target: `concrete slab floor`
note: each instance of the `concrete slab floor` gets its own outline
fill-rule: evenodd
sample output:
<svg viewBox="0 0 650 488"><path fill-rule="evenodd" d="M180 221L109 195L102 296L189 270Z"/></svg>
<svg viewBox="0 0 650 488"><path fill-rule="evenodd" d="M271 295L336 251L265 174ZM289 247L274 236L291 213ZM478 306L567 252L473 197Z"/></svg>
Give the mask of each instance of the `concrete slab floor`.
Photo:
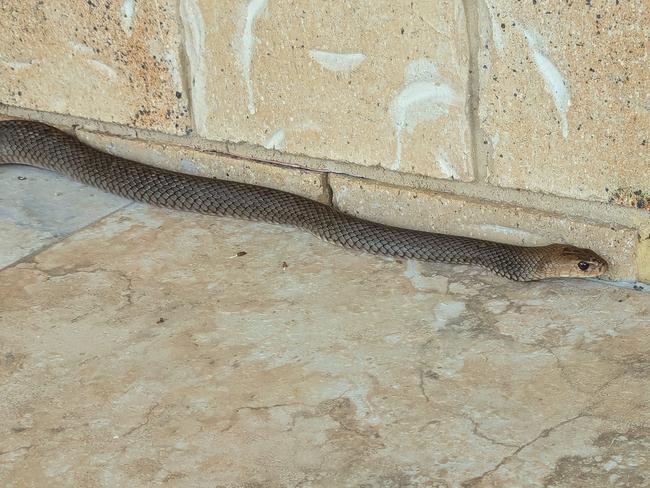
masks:
<svg viewBox="0 0 650 488"><path fill-rule="evenodd" d="M154 209L97 194L51 174L19 168L0 169L0 195L15 194L2 200L2 254L6 266L0 273L0 486L141 487L147 486L212 487L647 486L650 482L650 294L588 281L554 281L526 284L509 282L476 269L445 265L426 265L381 258L340 249L295 229Z"/></svg>

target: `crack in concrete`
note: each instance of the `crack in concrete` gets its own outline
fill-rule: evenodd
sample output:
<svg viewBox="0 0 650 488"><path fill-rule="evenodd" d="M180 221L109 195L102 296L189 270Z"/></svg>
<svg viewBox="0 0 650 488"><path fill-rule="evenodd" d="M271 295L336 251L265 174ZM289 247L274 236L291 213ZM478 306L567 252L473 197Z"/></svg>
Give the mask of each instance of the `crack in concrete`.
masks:
<svg viewBox="0 0 650 488"><path fill-rule="evenodd" d="M365 431L355 425L350 425L345 420L351 416L345 412L341 415L336 415L336 408L344 407L348 404L351 404L348 398L344 398L341 396L331 402L329 407L322 412L339 425L342 430L353 433L361 437L368 438L372 437L376 438L380 437L377 432ZM354 424L358 423L356 417L353 417L350 421Z"/></svg>
<svg viewBox="0 0 650 488"><path fill-rule="evenodd" d="M342 395L332 400L332 405L328 408L319 412L319 407L298 402L286 403L281 403L269 405L253 406L245 406L239 407L233 411L228 425L220 430L220 434L229 431L237 422L235 418L241 410L261 411L294 406L299 406L309 408L316 412L311 417L318 417L327 416L339 425L342 430L353 433L359 436L367 438L372 437L377 437L376 433L365 431L354 425L351 425L339 416L335 415L334 411L339 407L339 401L342 397ZM291 422L295 425L295 416Z"/></svg>
<svg viewBox="0 0 650 488"><path fill-rule="evenodd" d="M421 432L425 430L428 427L432 425L436 425L441 423L441 421L436 419L427 422L418 429L419 432Z"/></svg>
<svg viewBox="0 0 650 488"><path fill-rule="evenodd" d="M89 223L74 230L69 233L59 235L55 240L46 243L42 246L26 255L0 268L0 272L7 270L20 264L28 264L32 263L36 264L35 260L37 256L53 247L66 241L74 235L91 227L105 219L110 217L119 212L126 209L133 204L133 202L129 202L121 206Z"/></svg>
<svg viewBox="0 0 650 488"><path fill-rule="evenodd" d="M577 386L571 378L570 373L567 373L565 368L561 360L557 355L553 349L551 346L542 348L554 357L556 363L556 367L559 369L561 378L572 388L577 391L583 392L578 385Z"/></svg>
<svg viewBox="0 0 650 488"><path fill-rule="evenodd" d="M556 366L560 371L561 377L569 385L577 391L588 394L591 396L598 396L602 391L615 382L627 375L630 374L634 366L628 362L623 362L601 357L601 355L588 349L586 351L593 353L601 360L609 364L612 363L622 368L619 372L596 388L591 391L586 391L578 386L571 378L571 374L567 372L563 363L552 347L544 347L543 349L549 353L555 358ZM586 409L590 410L597 405L597 402L592 402Z"/></svg>
<svg viewBox="0 0 650 488"><path fill-rule="evenodd" d="M495 445L498 445L506 447L515 448L517 447L517 445L509 443L498 441L492 438L480 431L480 424L468 415L463 415L464 418L471 422L473 426L473 431L472 429L473 434L480 438L484 439Z"/></svg>
<svg viewBox="0 0 650 488"><path fill-rule="evenodd" d="M135 426L120 436L123 438L128 436L133 433L149 424L153 413L155 409L159 406L159 402L157 402L152 406L151 406L145 414L145 419L140 423Z"/></svg>
<svg viewBox="0 0 650 488"><path fill-rule="evenodd" d="M419 388L422 395L425 398L426 402L430 402L430 398L426 392L424 386L424 371L421 369L419 369Z"/></svg>
<svg viewBox="0 0 650 488"><path fill-rule="evenodd" d="M552 426L542 430L538 435L529 441L521 445L514 451L510 454L504 457L492 468L484 472L478 476L462 482L461 485L464 488L470 488L476 486L485 478L500 469L504 465L519 454L519 453L539 440L539 439L548 437L553 432L559 428L580 418L588 416L584 411L572 417L564 420Z"/></svg>
<svg viewBox="0 0 650 488"><path fill-rule="evenodd" d="M219 431L222 433L229 431L237 422L234 418L243 410L259 411L270 410L275 408L279 408L293 406L301 406L313 408L313 407L308 405L297 402L291 403L281 403L269 405L253 406L242 406L235 409L231 415L229 424Z"/></svg>
<svg viewBox="0 0 650 488"><path fill-rule="evenodd" d="M26 450L28 451L34 446L32 444L25 446L21 446L16 448L4 451L0 451L0 456L2 456L16 452L22 450Z"/></svg>
<svg viewBox="0 0 650 488"><path fill-rule="evenodd" d="M120 307L120 309L133 305L133 295L134 291L133 286L133 279L128 276L125 272L117 269L109 269L101 267L86 269L79 267L73 267L67 270L63 267L59 267L46 270L42 269L39 264L33 261L34 269L46 276L48 280L52 278L59 278L77 274L91 274L99 272L111 275L117 275L120 279L126 283L126 293L121 296L126 297L126 304ZM93 312L91 311L76 317L70 321L74 322L78 321Z"/></svg>

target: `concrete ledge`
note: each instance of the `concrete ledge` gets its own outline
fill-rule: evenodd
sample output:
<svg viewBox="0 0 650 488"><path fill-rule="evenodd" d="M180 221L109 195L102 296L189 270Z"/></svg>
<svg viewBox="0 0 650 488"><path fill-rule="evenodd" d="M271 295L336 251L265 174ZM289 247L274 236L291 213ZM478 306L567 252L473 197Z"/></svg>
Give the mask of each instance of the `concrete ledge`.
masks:
<svg viewBox="0 0 650 488"><path fill-rule="evenodd" d="M76 133L80 140L102 151L146 164L186 173L235 181L269 187L294 193L310 199L328 203L329 199L326 183L326 176L322 173L261 163L234 157L213 154L178 146L158 144L150 142L131 140L91 132L78 129Z"/></svg>
<svg viewBox="0 0 650 488"><path fill-rule="evenodd" d="M341 175L330 175L330 181L334 204L344 212L364 218L388 224L428 231L460 235L520 245L542 245L554 242L565 243L592 249L606 258L612 267L607 278L618 280L635 280L637 275L637 262L635 256L638 239L636 229L617 225L605 225L585 220L578 220L565 214L536 211L519 206L498 204L441 193L417 191Z"/></svg>

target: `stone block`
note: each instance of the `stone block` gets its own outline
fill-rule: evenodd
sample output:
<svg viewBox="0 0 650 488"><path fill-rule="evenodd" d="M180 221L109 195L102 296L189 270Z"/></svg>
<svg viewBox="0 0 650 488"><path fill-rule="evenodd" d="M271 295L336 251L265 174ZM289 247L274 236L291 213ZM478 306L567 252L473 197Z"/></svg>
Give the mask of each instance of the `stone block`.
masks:
<svg viewBox="0 0 650 488"><path fill-rule="evenodd" d="M602 201L642 208L650 208L650 102L648 59L650 9L644 0L625 2L514 2L503 0L487 0L481 9L482 42L479 57L480 85L480 117L488 155L488 179L495 185L533 190L581 199Z"/></svg>
<svg viewBox="0 0 650 488"><path fill-rule="evenodd" d="M5 0L0 5L0 94L0 102L21 107L67 114L172 133L185 133L191 124L188 112L188 95L184 89L179 47L181 43L176 5L173 0L146 1L52 0L44 1Z"/></svg>
<svg viewBox="0 0 650 488"><path fill-rule="evenodd" d="M306 1L279 2L228 0L218 3L206 0L182 0L180 9L188 63L192 81L192 107L197 129L201 135L212 139L255 143L287 152L369 166L381 165L394 170L444 178L472 180L471 141L466 113L468 81L468 45L466 24L462 1L434 2L420 0L397 3L384 0L374 2Z"/></svg>

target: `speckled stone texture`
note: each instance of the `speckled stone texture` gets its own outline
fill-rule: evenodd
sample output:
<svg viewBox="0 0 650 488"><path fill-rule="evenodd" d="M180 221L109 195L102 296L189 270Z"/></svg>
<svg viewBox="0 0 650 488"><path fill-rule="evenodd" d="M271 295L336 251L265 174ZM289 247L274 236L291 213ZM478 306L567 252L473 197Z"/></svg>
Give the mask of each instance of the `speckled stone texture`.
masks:
<svg viewBox="0 0 650 488"><path fill-rule="evenodd" d="M643 209L650 209L650 72L647 65L650 46L650 4L645 0L626 1L521 2L487 0L481 10L481 50L479 54L481 126L485 132L485 147L489 149L489 181L495 185L521 188L590 200L596 200Z"/></svg>
<svg viewBox="0 0 650 488"><path fill-rule="evenodd" d="M47 247L104 216L129 204L129 201L82 184L72 182L52 173L24 166L0 166L0 237L0 268ZM35 198L37 194L46 198Z"/></svg>
<svg viewBox="0 0 650 488"><path fill-rule="evenodd" d="M644 486L650 482L649 379L648 373L650 300L647 292L588 281L509 282L475 269L383 259L334 247L294 229L173 212L132 205L110 214L52 246L0 270L0 485L6 487L41 486L300 487L364 486L371 487ZM61 201L46 191L33 195L43 200L42 210ZM2 169L1 185L13 185Z"/></svg>
<svg viewBox="0 0 650 488"><path fill-rule="evenodd" d="M140 1L84 0L3 0L0 4L0 80L0 102L23 107L62 113L173 133L185 133L191 126L188 110L188 95L183 88L182 70L179 47L182 41L176 2L171 0Z"/></svg>
<svg viewBox="0 0 650 488"><path fill-rule="evenodd" d="M396 170L444 178L473 179L473 168L469 157L471 140L466 112L468 81L468 45L466 23L462 1L432 2L428 1L392 2L385 0L372 2L306 1L279 2L228 0L216 3L210 0L183 0L181 11L187 47L187 62L193 78L193 105L197 131L208 138L252 142L292 153L353 162L362 165L379 165Z"/></svg>

